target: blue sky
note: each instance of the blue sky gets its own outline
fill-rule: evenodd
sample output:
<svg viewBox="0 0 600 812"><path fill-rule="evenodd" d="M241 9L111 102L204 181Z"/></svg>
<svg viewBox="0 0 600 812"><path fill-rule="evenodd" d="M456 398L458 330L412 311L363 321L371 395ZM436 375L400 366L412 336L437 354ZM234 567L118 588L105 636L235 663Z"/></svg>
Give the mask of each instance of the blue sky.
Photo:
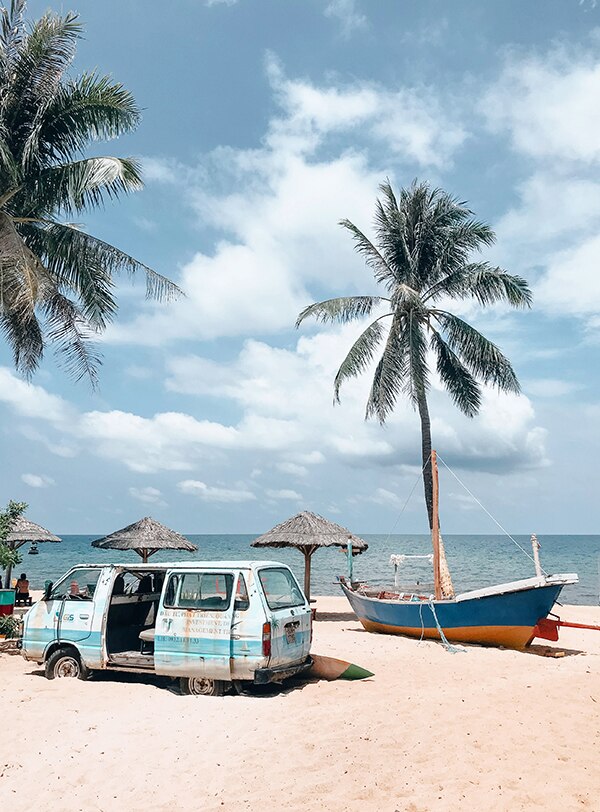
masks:
<svg viewBox="0 0 600 812"><path fill-rule="evenodd" d="M379 183L388 176L397 187L424 178L454 193L494 226L499 240L485 257L528 279L536 297L531 314L461 307L461 312L501 346L513 362L524 388L521 398L486 392L481 415L470 421L458 414L435 381L431 396L434 442L441 455L502 524L513 532L597 533L595 512L600 404L597 360L600 347L600 9L593 1L549 0L501 2L400 0L181 0L169 6L152 0L81 2L77 6L86 27L74 71L98 67L131 88L145 113L138 131L113 143L93 145L94 154L138 155L145 167L146 189L87 218L85 227L178 281L188 296L167 308L144 301L142 286L122 282L120 317L102 340L105 361L98 393L71 381L48 358L30 386L14 375L6 348L0 345L0 488L5 497L30 502L30 517L59 532L104 533L149 514L184 532L258 532L306 507L363 532L424 532L427 525L419 486L398 524L397 518L419 472L419 424L410 407L401 403L386 428L363 421L368 378L348 384L340 406L332 407L332 376L360 327L292 329L298 310L318 298L373 290L372 279L337 222L342 216L369 230ZM446 532L492 532L495 528L452 478L442 473L442 526ZM29 2L31 16L70 5Z"/></svg>

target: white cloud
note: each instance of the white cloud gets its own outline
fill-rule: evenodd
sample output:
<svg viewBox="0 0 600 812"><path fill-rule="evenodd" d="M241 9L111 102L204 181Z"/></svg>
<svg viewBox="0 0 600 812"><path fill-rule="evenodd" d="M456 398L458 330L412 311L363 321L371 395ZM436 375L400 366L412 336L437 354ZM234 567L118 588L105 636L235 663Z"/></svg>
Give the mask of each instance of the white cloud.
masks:
<svg viewBox="0 0 600 812"><path fill-rule="evenodd" d="M296 464L298 463L289 462L285 462L278 463L276 467L279 471L298 477L304 477L308 475L308 467L301 465Z"/></svg>
<svg viewBox="0 0 600 812"><path fill-rule="evenodd" d="M588 322L600 309L600 277L597 272L600 262L600 179L597 170L590 170L584 178L579 170L570 174L564 170L540 169L518 187L519 201L497 223L498 243L494 257L513 272L521 273L533 281L534 305L553 315L582 317Z"/></svg>
<svg viewBox="0 0 600 812"><path fill-rule="evenodd" d="M50 394L41 386L28 383L19 378L8 369L0 366L0 400L8 404L20 415L27 418L41 418L56 424L67 420L71 411L69 406L62 398Z"/></svg>
<svg viewBox="0 0 600 812"><path fill-rule="evenodd" d="M203 224L221 234L212 251L198 252L182 269L178 282L187 296L167 306L148 303L134 321L111 326L104 338L108 341L158 345L187 338L201 339L269 333L292 327L299 310L313 299L309 288L316 283L328 289L358 291L374 284L361 258L356 255L350 236L337 223L344 216L368 229L379 184L392 171L379 157L390 152L402 164L440 167L446 164L467 137L452 111L446 110L432 91L426 88L384 87L366 82L317 85L305 79L288 79L274 57L267 58L267 73L280 110L268 123L261 148L248 150L222 147L205 156L196 168L181 167L164 160L146 160L146 172L159 183L177 181Z"/></svg>
<svg viewBox="0 0 600 812"><path fill-rule="evenodd" d="M149 486L145 487L129 487L129 493L131 497L141 502L149 504L154 504L161 507L165 507L166 503L162 497L162 493L159 489Z"/></svg>
<svg viewBox="0 0 600 812"><path fill-rule="evenodd" d="M581 388L581 386L568 381L557 379L545 378L539 379L530 379L525 383L523 388L527 393L538 397L549 398L561 397L569 394Z"/></svg>
<svg viewBox="0 0 600 812"><path fill-rule="evenodd" d="M348 37L356 31L366 28L367 20L366 16L357 10L356 0L330 0L324 11L325 16L336 19L341 25L341 32L344 37Z"/></svg>
<svg viewBox="0 0 600 812"><path fill-rule="evenodd" d="M600 309L600 236L593 236L574 247L557 253L548 263L545 275L537 286L537 299L547 310L560 315L596 315Z"/></svg>
<svg viewBox="0 0 600 812"><path fill-rule="evenodd" d="M269 498L279 500L302 501L302 495L295 491L291 489L267 489L266 494Z"/></svg>
<svg viewBox="0 0 600 812"><path fill-rule="evenodd" d="M508 133L515 148L521 152L537 158L594 162L600 161L600 142L596 135L600 129L600 60L594 52L581 50L571 53L561 47L543 56L512 57L507 62L499 80L484 98L483 109L490 125L495 131Z"/></svg>
<svg viewBox="0 0 600 812"><path fill-rule="evenodd" d="M236 428L204 420L198 420L189 415L178 412L159 413L150 419L131 413L114 410L106 412L95 411L83 414L72 429L78 436L92 443L96 454L103 457L119 460L131 470L143 473L149 473L161 470L179 471L192 469L199 459L210 455L212 449L223 449L235 447L238 433Z"/></svg>
<svg viewBox="0 0 600 812"><path fill-rule="evenodd" d="M402 507L403 503L398 495L384 488L377 488L375 492L366 500L386 507L389 507L398 510Z"/></svg>
<svg viewBox="0 0 600 812"><path fill-rule="evenodd" d="M249 447L252 441L258 448L264 440L252 427L266 420L278 420L283 427L271 446L283 456L279 463L293 462L301 466L324 457L352 466L400 466L413 461L418 451L419 421L408 404L401 400L385 427L362 420L370 382L368 374L359 380L349 382L342 394L342 404L334 408L332 402L332 383L335 372L352 341L361 330L361 325L349 325L309 337L300 337L295 351L276 348L262 342L247 341L236 361L229 364L218 364L192 356L173 359L169 364L168 386L171 390L229 399L244 410L238 426L241 447ZM528 398L503 395L484 389L481 413L475 420L467 419L453 408L434 376L434 387L430 397L436 438L449 457L460 465L485 470L512 470L545 464L545 431L535 425L535 414ZM309 442L323 450L312 457L302 450Z"/></svg>
<svg viewBox="0 0 600 812"><path fill-rule="evenodd" d="M55 480L48 476L29 473L25 473L21 475L21 480L30 487L37 488L43 488L51 486L55 484Z"/></svg>
<svg viewBox="0 0 600 812"><path fill-rule="evenodd" d="M244 487L233 489L210 486L201 481L195 480L185 480L178 483L178 489L185 494L195 496L205 502L228 503L238 503L256 500L255 494Z"/></svg>

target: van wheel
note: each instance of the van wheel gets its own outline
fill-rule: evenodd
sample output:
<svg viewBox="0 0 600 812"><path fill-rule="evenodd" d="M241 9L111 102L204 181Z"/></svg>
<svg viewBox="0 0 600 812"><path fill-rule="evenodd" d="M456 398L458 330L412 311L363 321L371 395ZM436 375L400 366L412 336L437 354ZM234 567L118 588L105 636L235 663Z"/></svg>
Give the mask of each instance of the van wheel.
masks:
<svg viewBox="0 0 600 812"><path fill-rule="evenodd" d="M78 678L84 680L88 678L90 672L82 662L78 654L74 649L65 647L57 649L48 658L45 665L45 675L48 679L61 678Z"/></svg>
<svg viewBox="0 0 600 812"><path fill-rule="evenodd" d="M221 696L229 689L231 684L226 681L195 677L187 678L184 677L180 679L180 687L183 694L188 695Z"/></svg>

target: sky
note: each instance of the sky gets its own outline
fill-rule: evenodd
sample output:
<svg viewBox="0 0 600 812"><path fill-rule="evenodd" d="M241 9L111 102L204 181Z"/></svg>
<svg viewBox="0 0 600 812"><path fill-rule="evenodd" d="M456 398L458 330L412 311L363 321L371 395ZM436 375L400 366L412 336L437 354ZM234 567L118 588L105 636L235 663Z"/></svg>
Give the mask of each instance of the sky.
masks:
<svg viewBox="0 0 600 812"><path fill-rule="evenodd" d="M137 131L108 144L93 144L89 154L137 155L144 167L145 190L85 217L85 228L175 280L187 295L169 306L144 300L143 280L119 282L120 315L100 341L104 359L98 391L69 379L49 355L30 384L15 375L7 348L0 343L0 493L29 503L29 517L59 533L106 533L148 514L185 533L259 533L303 509L313 510L360 533L427 532L421 486L419 417L402 401L385 426L363 420L369 375L345 385L340 406L332 403L334 373L364 324L331 327L309 323L293 328L298 311L317 299L375 291L375 282L337 221L346 217L369 234L380 183L388 178L397 189L417 178L450 191L495 229L498 242L481 257L526 278L535 294L532 311L486 310L461 303L457 311L498 344L511 360L522 384L521 397L485 390L481 414L470 420L457 411L434 377L430 399L434 446L458 479L441 466L441 522L445 533L489 533L498 528L470 497L469 490L509 532L596 533L600 403L600 6L590 0L452 0L178 0L168 6L157 0L80 0L75 6L86 28L72 72L96 69L125 84L144 111ZM70 10L70 4L29 1L29 16Z"/></svg>

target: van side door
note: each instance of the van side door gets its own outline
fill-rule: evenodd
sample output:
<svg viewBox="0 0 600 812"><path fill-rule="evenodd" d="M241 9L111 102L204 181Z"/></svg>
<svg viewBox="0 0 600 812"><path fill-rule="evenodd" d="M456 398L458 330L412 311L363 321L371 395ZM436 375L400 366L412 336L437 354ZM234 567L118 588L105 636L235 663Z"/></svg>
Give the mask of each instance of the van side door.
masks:
<svg viewBox="0 0 600 812"><path fill-rule="evenodd" d="M309 655L311 640L311 615L309 605L290 569L282 565L278 567L262 567L258 569L258 579L267 604L271 627L271 657L269 661L269 667L282 666L302 661Z"/></svg>
<svg viewBox="0 0 600 812"><path fill-rule="evenodd" d="M168 570L160 602L155 629L154 656L155 672L159 674L173 676L202 677L230 681L232 648L231 628L234 609L234 597L237 586L237 572L232 570L204 571L191 570Z"/></svg>

